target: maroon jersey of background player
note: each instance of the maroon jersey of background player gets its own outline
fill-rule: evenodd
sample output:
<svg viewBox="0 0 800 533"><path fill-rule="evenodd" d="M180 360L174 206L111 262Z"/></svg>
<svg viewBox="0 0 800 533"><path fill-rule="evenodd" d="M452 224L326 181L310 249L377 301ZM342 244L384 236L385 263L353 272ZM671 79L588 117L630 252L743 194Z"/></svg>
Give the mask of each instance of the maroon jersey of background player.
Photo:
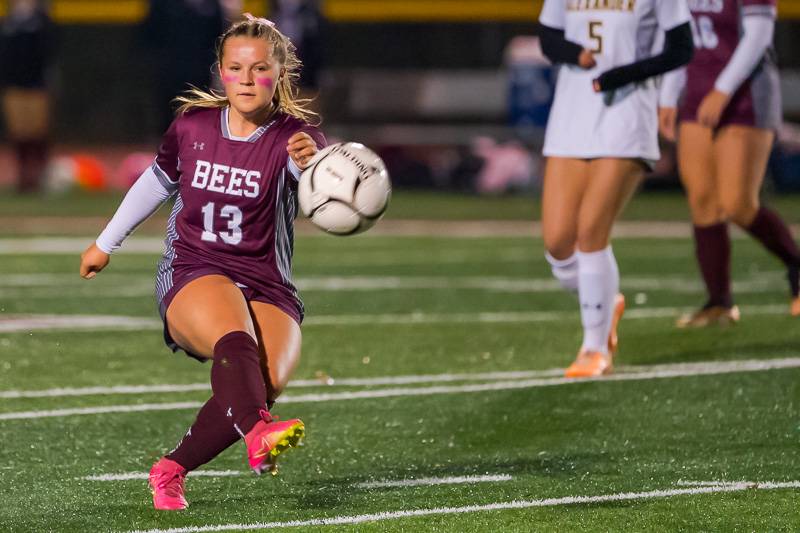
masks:
<svg viewBox="0 0 800 533"><path fill-rule="evenodd" d="M233 137L228 130L228 108L191 110L176 119L165 135L153 168L166 187L177 190L177 197L168 223L165 251L158 269L156 291L163 317L173 296L188 282L202 275L220 273L232 279L254 299L274 304L300 323L304 309L292 281L293 223L297 212L296 201L297 175L291 171L284 148L290 136L299 131L309 133L320 148L326 144L325 138L317 128L280 112L246 139Z"/></svg>
<svg viewBox="0 0 800 533"><path fill-rule="evenodd" d="M698 108L704 97L713 89L717 78L730 60L741 38L743 15L755 15L774 16L777 0L689 0L695 44L695 54L687 69L686 94L680 109L680 121L695 121ZM774 50L770 48L750 76L731 97L730 102L721 117L718 128L730 124L737 124L775 130L781 122L781 110L778 73L774 56Z"/></svg>

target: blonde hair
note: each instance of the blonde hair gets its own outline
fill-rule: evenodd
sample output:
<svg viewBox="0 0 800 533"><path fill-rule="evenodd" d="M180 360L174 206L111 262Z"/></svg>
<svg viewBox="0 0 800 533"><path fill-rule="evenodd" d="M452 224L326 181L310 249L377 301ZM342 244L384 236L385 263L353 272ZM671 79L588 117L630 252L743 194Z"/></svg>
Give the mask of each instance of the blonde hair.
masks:
<svg viewBox="0 0 800 533"><path fill-rule="evenodd" d="M273 22L263 18L257 18L246 12L244 20L235 23L219 37L216 47L217 64L221 66L225 42L231 37L243 36L262 39L273 45L273 55L282 65L284 72L279 78L273 101L276 109L306 122L318 115L307 107L311 100L298 98L296 84L302 64L296 54L296 49L289 39L276 28ZM183 95L176 97L174 101L180 104L176 114L181 115L194 108L221 108L230 105L227 96L212 89L207 91L192 86Z"/></svg>

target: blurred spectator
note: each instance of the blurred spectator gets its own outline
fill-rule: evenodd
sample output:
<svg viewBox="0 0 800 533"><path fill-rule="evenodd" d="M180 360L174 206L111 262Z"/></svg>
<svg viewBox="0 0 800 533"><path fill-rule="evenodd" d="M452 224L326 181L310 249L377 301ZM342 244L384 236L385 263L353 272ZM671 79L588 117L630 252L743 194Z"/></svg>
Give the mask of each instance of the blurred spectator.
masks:
<svg viewBox="0 0 800 533"><path fill-rule="evenodd" d="M155 75L160 132L166 131L174 118L172 100L191 85L208 90L212 79L212 66L215 61L215 46L217 37L224 31L225 21L220 0L150 0L149 12L142 27L146 45L154 51Z"/></svg>
<svg viewBox="0 0 800 533"><path fill-rule="evenodd" d="M297 49L297 55L303 64L298 85L301 98L314 99L313 110L319 113L318 91L320 72L323 66L323 55L325 23L319 0L269 0L270 18L284 34L288 36Z"/></svg>
<svg viewBox="0 0 800 533"><path fill-rule="evenodd" d="M2 89L2 103L7 135L13 145L18 162L18 191L23 192L34 192L39 190L47 163L49 148L50 100L46 79L51 57L52 24L42 3L36 0L11 0L9 4L8 15L0 26L0 85Z"/></svg>

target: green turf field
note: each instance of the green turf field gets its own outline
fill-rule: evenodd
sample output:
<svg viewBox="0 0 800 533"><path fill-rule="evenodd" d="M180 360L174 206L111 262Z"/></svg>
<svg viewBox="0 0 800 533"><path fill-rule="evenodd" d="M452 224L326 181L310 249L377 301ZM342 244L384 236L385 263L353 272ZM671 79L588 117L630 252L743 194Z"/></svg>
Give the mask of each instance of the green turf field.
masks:
<svg viewBox="0 0 800 533"><path fill-rule="evenodd" d="M187 479L188 512L154 512L144 476L154 461L176 444L207 395L208 366L169 352L162 342L152 292L156 249L118 255L95 281L77 277L77 253L93 236L48 242L75 249L74 253L24 253L13 248L36 237L4 234L0 259L0 531L234 531L272 528L290 531L790 531L800 529L800 322L788 316L788 295L780 265L748 239L734 240L734 289L744 318L735 328L682 332L671 327L676 315L702 302L702 295L688 238L617 239L615 246L629 307L622 323L618 373L594 382L565 381L558 370L571 362L580 341L580 321L574 298L558 290L542 257L540 240L518 236L299 236L294 273L307 307L302 363L275 414L302 418L307 424L306 446L285 456L278 478L248 474L243 446L238 444L201 470L211 475ZM409 218L471 218L483 208L489 218L523 219L526 202L511 199L505 218L500 198L492 211L474 200L400 195L397 208ZM86 210L29 203L27 212L6 197L0 200L4 216L110 216L113 198L101 209L82 197ZM682 220L679 197L646 197L633 205L633 219Z"/></svg>

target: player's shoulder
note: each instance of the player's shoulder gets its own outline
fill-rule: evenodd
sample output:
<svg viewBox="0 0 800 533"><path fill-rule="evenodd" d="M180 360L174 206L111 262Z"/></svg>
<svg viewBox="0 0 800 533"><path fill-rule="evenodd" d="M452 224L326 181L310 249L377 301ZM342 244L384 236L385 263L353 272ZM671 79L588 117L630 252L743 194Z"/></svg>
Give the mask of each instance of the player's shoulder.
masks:
<svg viewBox="0 0 800 533"><path fill-rule="evenodd" d="M298 117L282 112L276 119L276 124L280 130L282 135L286 136L287 138L300 131L308 133L319 143L321 139L324 143L324 136L318 125L313 124Z"/></svg>
<svg viewBox="0 0 800 533"><path fill-rule="evenodd" d="M176 117L175 122L178 126L194 125L203 125L214 122L214 123L219 120L220 108L205 108L195 107L185 111Z"/></svg>

